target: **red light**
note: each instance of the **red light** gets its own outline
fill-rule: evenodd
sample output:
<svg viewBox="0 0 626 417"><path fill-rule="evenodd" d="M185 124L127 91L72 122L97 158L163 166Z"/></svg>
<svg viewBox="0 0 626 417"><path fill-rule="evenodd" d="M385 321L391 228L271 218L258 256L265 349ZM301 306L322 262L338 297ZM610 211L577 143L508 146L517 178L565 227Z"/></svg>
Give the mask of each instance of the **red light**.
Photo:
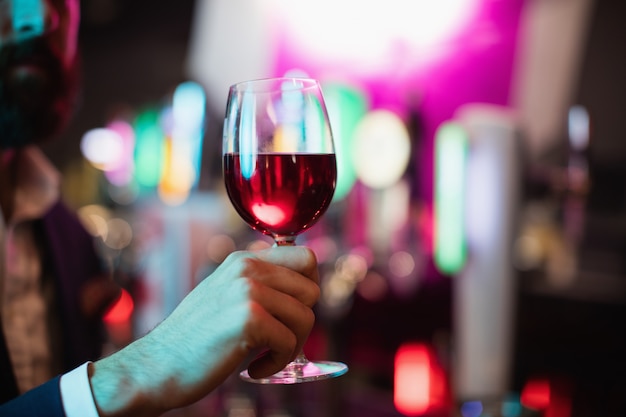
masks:
<svg viewBox="0 0 626 417"><path fill-rule="evenodd" d="M571 417L571 388L570 383L566 380L558 379L549 379L535 378L528 381L524 387L521 394L521 403L526 407L538 410L543 410L545 417Z"/></svg>
<svg viewBox="0 0 626 417"><path fill-rule="evenodd" d="M395 362L394 389L394 403L397 410L403 414L411 416L422 415L431 408L440 406L444 403L446 387L445 375L435 362L431 352L424 344L410 343L401 346L396 353Z"/></svg>
<svg viewBox="0 0 626 417"><path fill-rule="evenodd" d="M546 379L532 379L527 382L522 391L521 396L521 403L525 406L534 409L545 410L550 404L551 395L550 390L550 382Z"/></svg>
<svg viewBox="0 0 626 417"><path fill-rule="evenodd" d="M134 309L134 303L131 296L126 290L122 289L120 297L118 299L105 315L103 319L105 323L110 324L116 324L120 323L127 322L130 318Z"/></svg>

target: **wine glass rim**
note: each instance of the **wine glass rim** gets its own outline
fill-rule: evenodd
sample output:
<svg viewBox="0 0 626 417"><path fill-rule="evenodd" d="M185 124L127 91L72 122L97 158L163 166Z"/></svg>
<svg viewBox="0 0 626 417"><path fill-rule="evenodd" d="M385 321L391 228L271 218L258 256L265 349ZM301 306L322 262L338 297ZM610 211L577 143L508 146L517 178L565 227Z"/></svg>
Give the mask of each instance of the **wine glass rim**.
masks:
<svg viewBox="0 0 626 417"><path fill-rule="evenodd" d="M319 87L319 81L313 78L305 77L268 77L242 81L231 85L229 90L244 94L249 93L269 93L284 90L284 83L292 83L294 87L293 89L288 89L285 91L296 90L300 90ZM282 87L276 87L277 84ZM297 84L301 82L301 86Z"/></svg>

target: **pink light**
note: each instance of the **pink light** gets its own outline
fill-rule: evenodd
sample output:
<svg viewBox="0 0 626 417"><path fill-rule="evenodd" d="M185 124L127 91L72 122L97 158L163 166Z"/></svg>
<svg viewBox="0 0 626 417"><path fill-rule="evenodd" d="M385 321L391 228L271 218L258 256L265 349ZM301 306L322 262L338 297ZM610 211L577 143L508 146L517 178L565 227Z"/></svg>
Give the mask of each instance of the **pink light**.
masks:
<svg viewBox="0 0 626 417"><path fill-rule="evenodd" d="M452 38L465 28L475 14L478 0L441 0L434 2L420 1L390 0L383 2L372 0L317 0L313 2L284 0L273 0L277 21L276 26L282 28L284 41L294 54L302 53L327 67L348 67L350 72L359 71L364 75L397 74L398 70L412 70L447 55Z"/></svg>
<svg viewBox="0 0 626 417"><path fill-rule="evenodd" d="M261 202L257 202L252 205L252 211L257 218L261 221L269 225L274 226L282 224L286 220L287 216L283 209L276 205L265 204Z"/></svg>
<svg viewBox="0 0 626 417"><path fill-rule="evenodd" d="M395 360L394 391L394 404L397 410L407 416L419 416L435 408L439 408L444 405L446 393L446 386L445 375L435 362L432 352L424 344L414 343L408 343L401 346L396 353Z"/></svg>
<svg viewBox="0 0 626 417"><path fill-rule="evenodd" d="M107 129L117 134L121 141L121 147L120 152L115 162L112 166L105 170L105 175L112 184L120 186L126 185L130 183L134 169L133 156L135 140L134 130L130 124L121 120L115 120L107 125Z"/></svg>

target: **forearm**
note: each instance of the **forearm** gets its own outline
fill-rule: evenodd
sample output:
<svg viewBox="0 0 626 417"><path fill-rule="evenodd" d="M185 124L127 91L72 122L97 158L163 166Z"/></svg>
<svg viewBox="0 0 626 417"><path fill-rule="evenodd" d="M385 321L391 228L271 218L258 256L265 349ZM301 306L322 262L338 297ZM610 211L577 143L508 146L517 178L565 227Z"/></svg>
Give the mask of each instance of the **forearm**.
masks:
<svg viewBox="0 0 626 417"><path fill-rule="evenodd" d="M220 344L205 344L201 350L194 350L189 344L192 336L180 330L177 321L171 322L166 320L150 333L123 349L94 363L90 369L90 382L100 417L142 417L157 416L168 410L193 403L212 391L227 378L244 357L246 350L228 348L232 344L220 338ZM193 331L197 337L208 340L212 339L208 331ZM201 345L196 341L194 346Z"/></svg>

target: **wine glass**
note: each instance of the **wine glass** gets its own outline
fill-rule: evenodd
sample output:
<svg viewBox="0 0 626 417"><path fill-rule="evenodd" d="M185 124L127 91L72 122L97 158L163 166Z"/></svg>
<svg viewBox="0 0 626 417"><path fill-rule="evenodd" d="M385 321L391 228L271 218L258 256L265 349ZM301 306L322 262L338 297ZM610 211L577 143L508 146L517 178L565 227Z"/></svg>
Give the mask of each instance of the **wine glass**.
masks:
<svg viewBox="0 0 626 417"><path fill-rule="evenodd" d="M321 89L317 80L302 78L269 78L243 82L231 86L229 91L223 135L223 172L227 193L238 214L255 230L272 237L278 246L295 245L296 236L316 223L329 206L335 190L337 170L333 140L329 121ZM348 368L344 363L326 361L310 362L301 351L297 358L278 373L266 378L252 379L245 370L240 374L243 379L252 382L267 384L291 384L335 377L344 374Z"/></svg>

